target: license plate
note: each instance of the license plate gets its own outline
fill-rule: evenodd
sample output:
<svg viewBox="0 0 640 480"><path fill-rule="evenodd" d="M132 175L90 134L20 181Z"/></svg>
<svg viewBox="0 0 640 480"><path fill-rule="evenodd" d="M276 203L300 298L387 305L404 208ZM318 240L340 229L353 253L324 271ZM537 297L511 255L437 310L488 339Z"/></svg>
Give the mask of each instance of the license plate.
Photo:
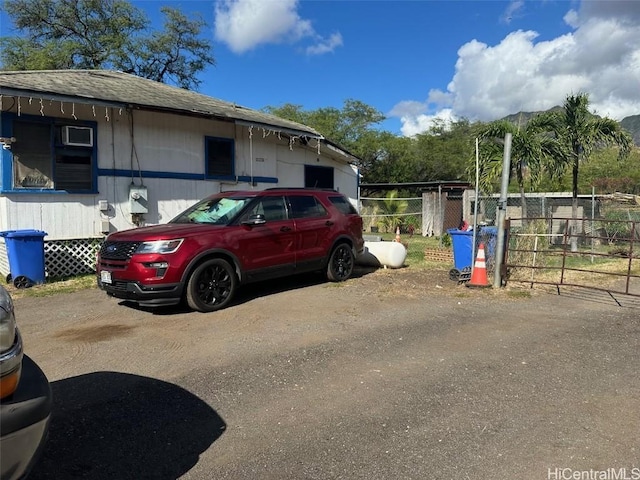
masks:
<svg viewBox="0 0 640 480"><path fill-rule="evenodd" d="M112 279L111 272L109 271L102 270L100 273L101 282L103 283L110 284L112 283Z"/></svg>

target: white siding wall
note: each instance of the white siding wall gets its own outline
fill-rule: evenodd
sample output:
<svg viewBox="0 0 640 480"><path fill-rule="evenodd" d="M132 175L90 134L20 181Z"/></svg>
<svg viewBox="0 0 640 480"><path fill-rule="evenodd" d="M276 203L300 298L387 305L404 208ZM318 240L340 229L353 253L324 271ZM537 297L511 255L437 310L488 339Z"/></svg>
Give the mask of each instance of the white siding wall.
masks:
<svg viewBox="0 0 640 480"><path fill-rule="evenodd" d="M89 238L99 236L100 232L100 216L95 195L86 195L42 194L36 195L18 194L0 198L0 208L3 213L0 219L0 231L11 230L35 229L47 232L46 240L53 239L66 239Z"/></svg>
<svg viewBox="0 0 640 480"><path fill-rule="evenodd" d="M120 171L138 170L168 174L182 174L205 175L204 136L235 138L236 175L243 176L278 178L278 183L225 182L202 180L166 178L143 178L142 183L147 187L149 213L144 215L144 224L164 223L201 198L220 191L261 189L277 186L304 186L304 164L334 167L334 186L354 201L357 197L357 177L350 165L331 159L324 151L319 154L316 148L304 147L297 143L290 148L288 138L260 127L251 129L228 122L217 122L193 117L138 111L133 112L133 133L129 112L115 108L95 107L66 104L44 101L44 111L46 115L68 118L73 114L79 119L96 121L98 125L97 138L98 168ZM132 181L137 185L142 182L136 172L132 178L128 176L98 176L98 195L66 194L11 194L0 196L0 230L37 229L48 232L46 240L88 238L101 236L102 220L109 220L111 232L133 227L129 201L129 187ZM23 114L40 115L40 104L34 100L30 106L26 101L21 107ZM108 212L100 212L98 204L99 200L107 200L109 207Z"/></svg>

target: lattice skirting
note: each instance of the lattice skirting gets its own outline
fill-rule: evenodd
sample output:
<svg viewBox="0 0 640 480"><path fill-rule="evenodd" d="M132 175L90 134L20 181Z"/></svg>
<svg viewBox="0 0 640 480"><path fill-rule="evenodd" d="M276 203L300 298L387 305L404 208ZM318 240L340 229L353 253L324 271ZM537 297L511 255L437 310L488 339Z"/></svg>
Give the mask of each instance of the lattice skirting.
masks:
<svg viewBox="0 0 640 480"><path fill-rule="evenodd" d="M10 271L6 246L3 238L0 242L0 273L5 279L9 275Z"/></svg>
<svg viewBox="0 0 640 480"><path fill-rule="evenodd" d="M95 267L96 255L103 240L102 238L89 238L87 239L55 240L44 242L45 260L45 270L47 278L57 278L73 276L95 272ZM6 245L4 242L0 242L0 273L6 278L10 272L10 267L8 259Z"/></svg>

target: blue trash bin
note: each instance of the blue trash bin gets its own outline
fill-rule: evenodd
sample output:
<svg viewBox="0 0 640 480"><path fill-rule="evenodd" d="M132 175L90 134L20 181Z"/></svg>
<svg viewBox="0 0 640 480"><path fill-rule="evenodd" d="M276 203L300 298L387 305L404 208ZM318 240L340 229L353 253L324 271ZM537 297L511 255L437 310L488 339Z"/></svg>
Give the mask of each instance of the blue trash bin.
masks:
<svg viewBox="0 0 640 480"><path fill-rule="evenodd" d="M474 260L473 255L475 250L472 248L473 240L473 231L471 230L448 229L447 232L451 237L452 241L454 262L454 266L456 270L461 271L472 266Z"/></svg>
<svg viewBox="0 0 640 480"><path fill-rule="evenodd" d="M0 232L0 236L4 237L8 256L10 271L7 281L12 281L17 288L24 288L39 284L45 283L45 269L44 238L48 233L38 230L14 230L8 231Z"/></svg>

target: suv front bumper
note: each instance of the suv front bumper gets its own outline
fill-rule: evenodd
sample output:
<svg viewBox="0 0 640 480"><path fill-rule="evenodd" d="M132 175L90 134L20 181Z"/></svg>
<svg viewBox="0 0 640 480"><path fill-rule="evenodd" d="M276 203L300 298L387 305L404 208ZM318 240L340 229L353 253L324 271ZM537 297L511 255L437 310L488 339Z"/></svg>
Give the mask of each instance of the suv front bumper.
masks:
<svg viewBox="0 0 640 480"><path fill-rule="evenodd" d="M35 362L24 354L21 377L18 388L10 397L3 399L0 405L0 478L10 480L22 478L28 473L40 455L47 436L52 406L52 397L50 385L45 375Z"/></svg>
<svg viewBox="0 0 640 480"><path fill-rule="evenodd" d="M115 280L110 284L104 283L98 278L97 280L99 288L103 290L109 295L120 299L132 301L137 303L141 306L164 306L175 305L181 302L183 288L182 284L160 284L147 287L133 281Z"/></svg>

